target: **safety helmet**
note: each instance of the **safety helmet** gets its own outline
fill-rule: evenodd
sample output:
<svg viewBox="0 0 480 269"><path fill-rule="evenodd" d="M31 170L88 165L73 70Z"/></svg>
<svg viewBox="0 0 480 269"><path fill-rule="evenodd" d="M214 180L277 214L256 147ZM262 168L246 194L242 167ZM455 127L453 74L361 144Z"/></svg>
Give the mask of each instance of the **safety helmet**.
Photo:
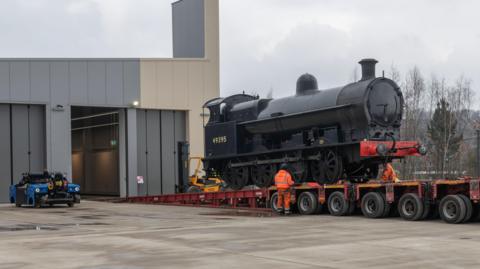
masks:
<svg viewBox="0 0 480 269"><path fill-rule="evenodd" d="M280 166L280 170L288 170L288 164L286 163L282 163Z"/></svg>

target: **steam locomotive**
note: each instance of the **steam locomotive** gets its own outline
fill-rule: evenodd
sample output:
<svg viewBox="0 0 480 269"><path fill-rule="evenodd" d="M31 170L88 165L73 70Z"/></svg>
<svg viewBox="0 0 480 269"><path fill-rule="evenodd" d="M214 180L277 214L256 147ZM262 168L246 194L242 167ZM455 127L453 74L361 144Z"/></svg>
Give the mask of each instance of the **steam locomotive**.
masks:
<svg viewBox="0 0 480 269"><path fill-rule="evenodd" d="M425 154L427 149L415 141L399 141L399 133L401 124L404 99L399 87L393 80L383 77L375 77L375 59L364 59L359 62L362 69L362 77L360 81L330 89L318 90L316 78L310 74L304 74L297 79L295 95L277 99L265 99L245 94L238 94L223 98L215 98L205 103L203 107L208 109L210 116L205 128L205 153L204 166L208 175L221 177L232 189L239 189L247 185L254 184L260 187L270 186L279 165L284 162L288 163L297 182L312 180L322 184L336 182L342 178L359 183L378 176L379 165L396 158Z"/></svg>

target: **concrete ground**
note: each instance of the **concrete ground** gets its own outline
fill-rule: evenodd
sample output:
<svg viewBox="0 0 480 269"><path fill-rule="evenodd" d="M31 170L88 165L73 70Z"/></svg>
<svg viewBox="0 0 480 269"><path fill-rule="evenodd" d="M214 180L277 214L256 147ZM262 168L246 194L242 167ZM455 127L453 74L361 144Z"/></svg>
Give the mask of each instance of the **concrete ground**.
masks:
<svg viewBox="0 0 480 269"><path fill-rule="evenodd" d="M74 208L60 207L39 209L14 207L6 204L0 205L0 268L447 268L478 268L480 264L480 224L449 225L439 221L409 222L396 218L372 220L360 216L344 217L334 217L327 215L280 217L238 213L230 210L135 204L117 204L102 202L84 201Z"/></svg>

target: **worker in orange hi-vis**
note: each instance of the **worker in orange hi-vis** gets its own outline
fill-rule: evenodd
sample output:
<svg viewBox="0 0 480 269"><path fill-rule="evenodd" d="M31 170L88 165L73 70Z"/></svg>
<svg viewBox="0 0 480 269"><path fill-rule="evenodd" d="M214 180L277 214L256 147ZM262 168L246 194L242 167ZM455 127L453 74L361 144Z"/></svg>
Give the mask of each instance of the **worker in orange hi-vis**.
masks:
<svg viewBox="0 0 480 269"><path fill-rule="evenodd" d="M277 189L278 194L278 198L277 203L278 213L282 213L283 210L286 216L291 213L290 210L291 191L290 188L294 185L294 181L291 174L288 170L288 165L284 162L280 167L280 169L275 176L275 185Z"/></svg>
<svg viewBox="0 0 480 269"><path fill-rule="evenodd" d="M383 173L381 179L386 182L399 182L399 180L393 167L391 163L392 162L387 162L385 165Z"/></svg>

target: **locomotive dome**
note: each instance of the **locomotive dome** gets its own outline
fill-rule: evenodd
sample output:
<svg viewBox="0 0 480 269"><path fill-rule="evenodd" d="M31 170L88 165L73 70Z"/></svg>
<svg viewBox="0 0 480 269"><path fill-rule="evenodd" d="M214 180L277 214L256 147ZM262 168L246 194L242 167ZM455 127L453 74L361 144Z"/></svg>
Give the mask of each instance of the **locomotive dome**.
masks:
<svg viewBox="0 0 480 269"><path fill-rule="evenodd" d="M298 78L296 85L296 93L297 95L304 94L309 91L314 90L318 90L318 87L316 78L312 75L307 73L305 73Z"/></svg>

